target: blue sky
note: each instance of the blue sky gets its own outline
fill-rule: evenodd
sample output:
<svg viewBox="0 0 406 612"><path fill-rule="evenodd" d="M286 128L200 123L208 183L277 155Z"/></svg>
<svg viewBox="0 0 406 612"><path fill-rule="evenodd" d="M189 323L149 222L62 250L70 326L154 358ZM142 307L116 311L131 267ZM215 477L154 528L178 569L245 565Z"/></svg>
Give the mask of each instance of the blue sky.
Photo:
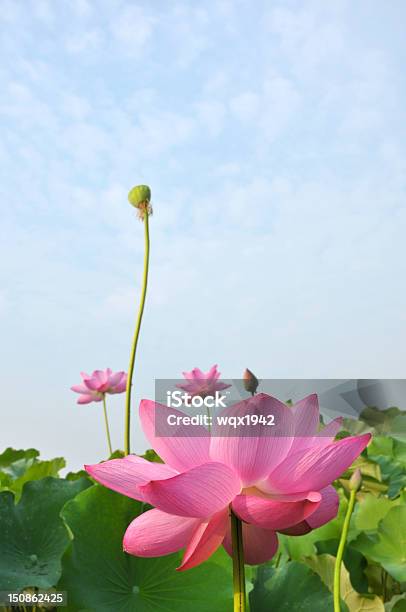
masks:
<svg viewBox="0 0 406 612"><path fill-rule="evenodd" d="M135 397L152 396L154 378L172 378L197 365L205 369L217 362L225 376L238 377L247 365L261 377L324 378L405 377L406 350L405 233L406 124L404 2L352 1L263 2L227 1L157 3L95 0L45 1L1 0L0 129L1 214L0 311L2 326L2 445L38 446L46 456L65 454L73 467L97 460L105 448L99 404L77 407L69 386L79 380L79 371L107 367L127 369L142 263L142 229L126 199L130 187L141 182L152 185L154 212L151 222L151 279L136 375ZM115 447L121 443L123 396L113 398L110 409ZM135 451L146 446L134 420Z"/></svg>

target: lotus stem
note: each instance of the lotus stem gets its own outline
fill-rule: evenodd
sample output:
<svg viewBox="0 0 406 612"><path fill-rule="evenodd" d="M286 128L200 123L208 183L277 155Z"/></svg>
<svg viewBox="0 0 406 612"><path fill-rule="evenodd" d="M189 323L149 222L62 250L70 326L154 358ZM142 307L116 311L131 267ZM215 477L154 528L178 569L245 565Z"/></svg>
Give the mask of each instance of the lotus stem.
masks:
<svg viewBox="0 0 406 612"><path fill-rule="evenodd" d="M106 402L106 397L104 393L103 395L103 407L105 424L106 432L107 439L109 452L109 456L111 456L113 451L112 450L111 440L109 426L107 413Z"/></svg>
<svg viewBox="0 0 406 612"><path fill-rule="evenodd" d="M234 612L246 612L246 600L245 577L244 558L242 525L241 521L230 508L232 547L233 571L234 605Z"/></svg>
<svg viewBox="0 0 406 612"><path fill-rule="evenodd" d="M126 396L125 438L124 443L125 455L130 454L130 428L131 406L131 395L132 383L136 353L144 309L147 289L149 264L149 252L150 248L149 229L149 212L147 209L143 215L144 227L144 263L142 287L141 297L139 307L134 335L132 345L127 379Z"/></svg>
<svg viewBox="0 0 406 612"><path fill-rule="evenodd" d="M350 481L350 497L346 514L344 521L338 548L336 558L334 570L334 586L333 590L334 608L334 612L341 612L340 596L341 578L341 568L343 556L351 518L354 508L356 499L356 495L361 485L359 469L358 471L357 469ZM355 480L352 479L356 476Z"/></svg>

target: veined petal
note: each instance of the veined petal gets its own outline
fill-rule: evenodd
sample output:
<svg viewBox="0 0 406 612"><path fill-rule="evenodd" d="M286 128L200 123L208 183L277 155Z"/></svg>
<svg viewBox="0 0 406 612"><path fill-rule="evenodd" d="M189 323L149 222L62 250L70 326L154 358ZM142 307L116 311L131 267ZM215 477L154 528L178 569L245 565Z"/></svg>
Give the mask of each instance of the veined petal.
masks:
<svg viewBox="0 0 406 612"><path fill-rule="evenodd" d="M314 436L303 438L295 438L295 440L290 451L290 455L300 450L310 449L316 447L321 448L327 446L333 442L336 435L341 430L343 421L342 417L338 417L325 426L322 430L318 431Z"/></svg>
<svg viewBox="0 0 406 612"><path fill-rule="evenodd" d="M333 486L329 485L320 491L322 498L321 502L315 511L303 521L286 529L280 529L281 532L287 535L302 535L325 524L336 517L339 505L339 497Z"/></svg>
<svg viewBox="0 0 406 612"><path fill-rule="evenodd" d="M210 381L215 381L219 378L221 373L217 370L217 364L216 364L212 366L206 374L206 378Z"/></svg>
<svg viewBox="0 0 406 612"><path fill-rule="evenodd" d="M118 372L114 373L113 373L110 375L107 382L108 382L109 387L113 387L117 385L121 380L125 372L121 371Z"/></svg>
<svg viewBox="0 0 406 612"><path fill-rule="evenodd" d="M321 442L322 440L326 442L326 445L332 442L337 434L342 428L343 422L343 417L338 417L326 425L323 429L316 434L315 438Z"/></svg>
<svg viewBox="0 0 406 612"><path fill-rule="evenodd" d="M316 394L312 394L301 400L292 406L291 408L294 420L294 433L295 437L289 452L292 454L297 451L312 445L312 441L317 432L319 424L319 409L318 398Z"/></svg>
<svg viewBox="0 0 406 612"><path fill-rule="evenodd" d="M118 382L116 383L114 387L110 388L109 393L111 394L115 394L124 392L126 390L127 380L127 374L124 372L120 372L121 376Z"/></svg>
<svg viewBox="0 0 406 612"><path fill-rule="evenodd" d="M251 565L255 565L264 563L272 558L278 549L278 541L277 536L274 532L251 524L243 523L242 526L244 557L244 563ZM223 542L223 546L230 556L232 556L232 549L231 530L229 528Z"/></svg>
<svg viewBox="0 0 406 612"><path fill-rule="evenodd" d="M95 401L96 402L101 400L102 399L95 395L86 395L84 394L79 397L77 401L77 404L87 404Z"/></svg>
<svg viewBox="0 0 406 612"><path fill-rule="evenodd" d="M294 502L298 501L307 500L313 502L317 502L321 501L321 493L314 491L309 491L297 493L274 493L270 494L262 491L261 488L261 482L256 489L260 493L253 493L259 497L263 496L269 499L280 502ZM248 494L250 490L246 490Z"/></svg>
<svg viewBox="0 0 406 612"><path fill-rule="evenodd" d="M101 383L99 384L105 384L103 383L107 382L108 377L108 373L107 371L99 370L95 370L92 375L92 378L97 380Z"/></svg>
<svg viewBox="0 0 406 612"><path fill-rule="evenodd" d="M119 383L118 383L115 387L108 392L111 394L118 394L123 392L126 391L126 379L124 379Z"/></svg>
<svg viewBox="0 0 406 612"><path fill-rule="evenodd" d="M123 547L126 552L133 555L143 557L152 557L170 554L179 550L185 547L199 524L199 519L181 517L168 514L156 509L152 509L142 514L131 522L125 533L123 541Z"/></svg>
<svg viewBox="0 0 406 612"><path fill-rule="evenodd" d="M187 380L194 380L193 370L189 372L183 371L185 372L182 372L183 377Z"/></svg>
<svg viewBox="0 0 406 612"><path fill-rule="evenodd" d="M322 498L320 504L313 514L307 517L306 521L312 529L318 528L336 517L339 506L339 497L337 492L333 486L329 485L320 491Z"/></svg>
<svg viewBox="0 0 406 612"><path fill-rule="evenodd" d="M177 472L165 464L150 462L140 457L129 455L123 458L115 459L92 465L85 465L86 471L99 483L111 489L129 497L142 501L148 501L140 489L140 485L144 485L154 479L161 479L170 478L177 474Z"/></svg>
<svg viewBox="0 0 406 612"><path fill-rule="evenodd" d="M209 436L207 431L204 427L197 425L167 425L167 416L184 417L184 414L174 409L149 400L142 400L140 406L140 416L143 429L153 448L163 460L177 470L183 471L210 461L209 452ZM156 425L161 436L156 435Z"/></svg>
<svg viewBox="0 0 406 612"><path fill-rule="evenodd" d="M215 391L221 391L231 387L231 386L232 385L221 382L215 382L213 387Z"/></svg>
<svg viewBox="0 0 406 612"><path fill-rule="evenodd" d="M295 437L309 437L314 435L317 433L319 422L319 406L317 394L311 394L293 405L291 409L294 417L295 433Z"/></svg>
<svg viewBox="0 0 406 612"><path fill-rule="evenodd" d="M91 379L86 379L84 380L84 384L88 389L89 390L94 391L98 391L102 384L98 379L94 378L89 378Z"/></svg>
<svg viewBox="0 0 406 612"><path fill-rule="evenodd" d="M193 394L193 393L196 389L196 384L193 382L186 382L188 383L181 384L177 384L176 387L185 391L188 393Z"/></svg>
<svg viewBox="0 0 406 612"><path fill-rule="evenodd" d="M70 387L71 390L77 393L84 394L88 394L89 390L85 385L81 384L77 385L74 385Z"/></svg>
<svg viewBox="0 0 406 612"><path fill-rule="evenodd" d="M211 462L193 468L174 477L163 480L154 480L145 485L140 487L140 491L148 502L163 511L175 515L200 518L207 518L226 507L241 490L240 480L235 472L226 465L215 462Z"/></svg>
<svg viewBox="0 0 406 612"><path fill-rule="evenodd" d="M202 381L206 379L206 374L202 372L199 368L198 369L197 367L192 370L192 377L193 379L198 381Z"/></svg>
<svg viewBox="0 0 406 612"><path fill-rule="evenodd" d="M371 437L370 433L355 437L348 437L327 446L304 450L288 456L270 475L261 485L262 490L267 489L269 493L293 493L307 491L315 491L323 489L341 475L353 462L367 445Z"/></svg>
<svg viewBox="0 0 406 612"><path fill-rule="evenodd" d="M181 565L177 569L181 571L195 567L210 557L217 549L221 544L225 536L228 527L229 519L229 510L226 508L213 516L208 522L202 522L196 528L188 544L183 557Z"/></svg>
<svg viewBox="0 0 406 612"><path fill-rule="evenodd" d="M268 422L270 414L274 416L275 426L260 424L234 428L229 422L223 426L217 422L213 429L210 448L210 455L212 460L222 462L230 466L240 475L244 487L248 487L267 477L272 470L284 460L288 453L293 440L294 424L292 413L288 407L278 400L265 394L259 394L253 397L226 408L218 416L218 420L222 417L245 417L249 415L254 415ZM246 436L241 434L247 432Z"/></svg>
<svg viewBox="0 0 406 612"><path fill-rule="evenodd" d="M285 529L280 529L279 532L285 535L295 536L299 536L304 535L308 533L312 530L307 521L303 521L299 523L297 523L297 524Z"/></svg>
<svg viewBox="0 0 406 612"><path fill-rule="evenodd" d="M316 510L321 501L314 502L307 499L291 502L282 502L255 496L240 494L232 501L232 507L234 511L243 521L254 524L265 529L276 530L285 529L304 520Z"/></svg>

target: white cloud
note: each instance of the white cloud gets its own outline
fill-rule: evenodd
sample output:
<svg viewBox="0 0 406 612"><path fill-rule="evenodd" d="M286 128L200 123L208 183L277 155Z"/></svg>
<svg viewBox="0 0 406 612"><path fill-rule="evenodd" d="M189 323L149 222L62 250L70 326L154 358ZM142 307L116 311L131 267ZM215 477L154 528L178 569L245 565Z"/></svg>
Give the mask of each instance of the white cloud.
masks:
<svg viewBox="0 0 406 612"><path fill-rule="evenodd" d="M264 87L263 104L262 115L259 119L259 124L263 127L268 138L273 138L281 132L291 120L296 120L296 116L299 112L301 101L301 95L291 80L278 76L274 76L265 82Z"/></svg>
<svg viewBox="0 0 406 612"><path fill-rule="evenodd" d="M117 43L121 45L123 51L128 54L137 56L142 53L143 49L151 37L156 19L146 14L145 10L140 5L126 5L119 13L115 15L111 23L111 31Z"/></svg>
<svg viewBox="0 0 406 612"><path fill-rule="evenodd" d="M67 116L71 117L74 121L82 121L86 119L90 113L91 109L89 102L84 98L80 96L73 94L67 94L69 93L63 95L62 107Z"/></svg>
<svg viewBox="0 0 406 612"><path fill-rule="evenodd" d="M197 61L210 46L210 38L207 34L211 24L208 13L205 9L184 3L176 3L168 15L167 20L168 27L167 32L170 43L170 51L171 55L168 60L174 59L178 68L185 70Z"/></svg>
<svg viewBox="0 0 406 612"><path fill-rule="evenodd" d="M234 97L230 101L230 106L231 110L235 115L239 119L243 121L251 120L256 119L260 104L260 99L258 94L249 91L241 93Z"/></svg>
<svg viewBox="0 0 406 612"><path fill-rule="evenodd" d="M20 16L21 12L21 7L17 3L12 0L3 0L1 8L0 18L5 21L9 23L13 23L17 22Z"/></svg>
<svg viewBox="0 0 406 612"><path fill-rule="evenodd" d="M278 6L270 9L264 20L271 36L278 36L282 54L289 60L291 68L298 79L319 79L321 66L337 59L342 60L343 56L350 58L345 39L346 30L345 23L346 16L345 2L331 6L327 9L323 2L313 2L311 11L308 6L293 10Z"/></svg>
<svg viewBox="0 0 406 612"><path fill-rule="evenodd" d="M74 0L72 5L74 10L78 16L79 15L82 18L87 18L93 14L93 8L91 4L88 0Z"/></svg>
<svg viewBox="0 0 406 612"><path fill-rule="evenodd" d="M48 26L53 26L55 18L53 9L52 4L49 0L35 0L32 6L33 6L34 12L37 18L41 20L45 24Z"/></svg>
<svg viewBox="0 0 406 612"><path fill-rule="evenodd" d="M104 34L96 29L90 29L85 31L81 31L77 33L69 34L66 38L66 42L65 42L67 51L72 54L83 54L98 51L104 43Z"/></svg>
<svg viewBox="0 0 406 612"><path fill-rule="evenodd" d="M221 164L214 169L214 174L221 177L225 177L236 176L242 173L242 168L239 163L231 162Z"/></svg>
<svg viewBox="0 0 406 612"><path fill-rule="evenodd" d="M279 75L273 75L264 79L259 91L243 91L230 99L230 109L237 119L248 124L255 130L257 141L272 142L286 127L291 120L294 124L301 102L301 96L297 88L292 81ZM255 128L259 128L258 132Z"/></svg>
<svg viewBox="0 0 406 612"><path fill-rule="evenodd" d="M203 125L208 131L211 136L216 137L221 133L224 124L226 113L225 105L222 102L214 101L202 101L197 104L197 110L198 116Z"/></svg>
<svg viewBox="0 0 406 612"><path fill-rule="evenodd" d="M142 113L138 118L138 124L134 129L135 133L138 137L134 139L134 143L138 143L142 150L147 155L153 155L160 154L172 147L183 143L190 139L195 129L195 122L191 118L173 112L165 111L151 113Z"/></svg>

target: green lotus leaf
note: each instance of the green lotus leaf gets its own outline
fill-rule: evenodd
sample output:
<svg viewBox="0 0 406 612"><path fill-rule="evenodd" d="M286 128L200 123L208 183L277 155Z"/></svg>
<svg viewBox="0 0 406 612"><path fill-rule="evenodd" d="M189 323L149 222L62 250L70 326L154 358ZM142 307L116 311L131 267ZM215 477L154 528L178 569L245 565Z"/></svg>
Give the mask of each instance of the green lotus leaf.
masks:
<svg viewBox="0 0 406 612"><path fill-rule="evenodd" d="M0 456L0 471L3 473L8 475L11 479L15 479L23 475L27 468L32 465L39 455L39 451L34 449L18 450L8 447Z"/></svg>
<svg viewBox="0 0 406 612"><path fill-rule="evenodd" d="M405 412L403 412L397 416L393 419L391 436L396 439L398 439L403 442L406 441L406 416Z"/></svg>
<svg viewBox="0 0 406 612"><path fill-rule="evenodd" d="M367 593L369 585L365 572L368 565L366 558L357 550L353 548L347 543L344 552L343 559L343 563L346 569L349 573L351 585L358 593ZM334 557L336 556L339 544L338 538L333 540L326 540L318 542L316 545L318 555L330 555Z"/></svg>
<svg viewBox="0 0 406 612"><path fill-rule="evenodd" d="M67 464L63 458L57 458L47 461L35 461L18 477L1 488L12 491L16 497L17 502L20 498L24 484L30 481L34 481L42 479L49 476L56 477L59 471Z"/></svg>
<svg viewBox="0 0 406 612"><path fill-rule="evenodd" d="M257 578L254 584L254 588L249 595L250 607L251 612L264 612L268 610L274 610L278 612L291 612L295 610L302 612L325 612L333 609L333 598L332 594L319 576L306 565L296 561L291 561L282 567L275 569L267 566L265 571L257 572ZM347 609L343 604L342 612Z"/></svg>
<svg viewBox="0 0 406 612"><path fill-rule="evenodd" d="M376 531L379 523L388 513L392 508L400 504L402 500L399 498L395 500L391 500L385 497L377 497L369 493L367 493L359 499L354 512L354 523L359 531Z"/></svg>
<svg viewBox="0 0 406 612"><path fill-rule="evenodd" d="M374 462L379 469L382 481L386 483L388 488L387 493L390 498L395 498L406 485L406 443L396 439L386 436L377 436L373 438L367 450L368 458Z"/></svg>
<svg viewBox="0 0 406 612"><path fill-rule="evenodd" d="M162 459L159 456L153 449L147 449L143 455L141 456L145 459L151 462L154 462L163 463Z"/></svg>
<svg viewBox="0 0 406 612"><path fill-rule="evenodd" d="M143 504L95 484L64 506L62 515L73 536L73 540L63 559L63 574L58 588L69 592L70 610L86 609L101 612L153 612L160 610L182 612L225 612L232 609L232 561L222 549L201 566L184 572L175 572L182 555L176 554L154 558L139 558L123 553L122 543L124 532L131 521L140 514Z"/></svg>
<svg viewBox="0 0 406 612"><path fill-rule="evenodd" d="M405 489L406 485L406 471L399 466L396 471L392 473L389 483L388 490L388 495L391 499L396 498L401 491Z"/></svg>
<svg viewBox="0 0 406 612"><path fill-rule="evenodd" d="M374 432L374 428L363 421L353 418L349 417L343 419L343 430L346 435L358 435L370 432ZM340 431L340 436L344 435Z"/></svg>
<svg viewBox="0 0 406 612"><path fill-rule="evenodd" d="M384 455L391 456L393 455L393 445L394 441L391 437L387 436L373 436L367 448L367 453L368 457L372 458L376 456Z"/></svg>
<svg viewBox="0 0 406 612"><path fill-rule="evenodd" d="M27 470L36 460L40 453L32 447L26 450L17 450L13 448L7 448L0 456L0 490L11 489L11 483L24 475Z"/></svg>
<svg viewBox="0 0 406 612"><path fill-rule="evenodd" d="M11 477L7 474L3 472L0 472L0 491L4 490L8 490L11 485L13 481Z"/></svg>
<svg viewBox="0 0 406 612"><path fill-rule="evenodd" d="M380 522L376 534L371 535L361 534L353 544L354 547L373 561L382 565L387 572L396 580L400 582L406 581L406 504L401 504L391 509Z"/></svg>
<svg viewBox="0 0 406 612"><path fill-rule="evenodd" d="M343 564L341 568L340 593L342 600L346 605L349 611L366 612L384 612L384 606L383 602L379 597L368 594L363 595L354 590L350 580L350 574ZM334 579L335 557L328 554L323 554L311 557L306 559L306 564L318 574L325 585L326 585L332 594L333 591Z"/></svg>
<svg viewBox="0 0 406 612"><path fill-rule="evenodd" d="M114 451L113 451L111 455L109 456L108 460L119 458L123 458L125 455L124 451L118 449Z"/></svg>
<svg viewBox="0 0 406 612"><path fill-rule="evenodd" d="M68 532L59 514L64 504L90 484L90 480L84 479L73 482L48 477L44 479L26 483L19 503L15 504L13 493L8 491L0 493L0 590L20 590L27 587L49 588L58 582L61 571L61 558L69 542Z"/></svg>
<svg viewBox="0 0 406 612"><path fill-rule="evenodd" d="M395 438L393 445L393 455L398 463L400 463L405 469L406 467L406 443L405 441L397 440Z"/></svg>
<svg viewBox="0 0 406 612"><path fill-rule="evenodd" d="M349 469L345 472L340 481L344 478L350 478L355 469L359 468L363 477L363 483L364 485L365 479L374 480L378 483L382 482L382 476L380 471L380 467L371 459L363 456L359 456L353 463Z"/></svg>
<svg viewBox="0 0 406 612"><path fill-rule="evenodd" d="M376 594L386 600L388 594L397 592L399 588L399 584L386 572L383 569L379 564L375 564L370 559L365 570L365 574L367 578L369 587L367 591ZM385 605L385 610L388 603L388 601Z"/></svg>
<svg viewBox="0 0 406 612"><path fill-rule="evenodd" d="M402 593L402 594L395 595L390 601L385 604L385 612L406 612L406 593Z"/></svg>
<svg viewBox="0 0 406 612"><path fill-rule="evenodd" d="M76 472L68 472L65 477L65 479L69 481L73 481L78 480L82 478L87 478L89 477L88 473L84 470L80 470Z"/></svg>
<svg viewBox="0 0 406 612"><path fill-rule="evenodd" d="M406 470L402 464L391 457L382 455L374 456L373 459L379 466L382 478L382 479L387 485L387 493L390 498L396 497L406 486Z"/></svg>
<svg viewBox="0 0 406 612"><path fill-rule="evenodd" d="M368 407L363 410L359 416L359 420L374 428L378 434L390 434L402 435L406 434L406 414L396 407L392 407L385 410L380 410L375 407Z"/></svg>

